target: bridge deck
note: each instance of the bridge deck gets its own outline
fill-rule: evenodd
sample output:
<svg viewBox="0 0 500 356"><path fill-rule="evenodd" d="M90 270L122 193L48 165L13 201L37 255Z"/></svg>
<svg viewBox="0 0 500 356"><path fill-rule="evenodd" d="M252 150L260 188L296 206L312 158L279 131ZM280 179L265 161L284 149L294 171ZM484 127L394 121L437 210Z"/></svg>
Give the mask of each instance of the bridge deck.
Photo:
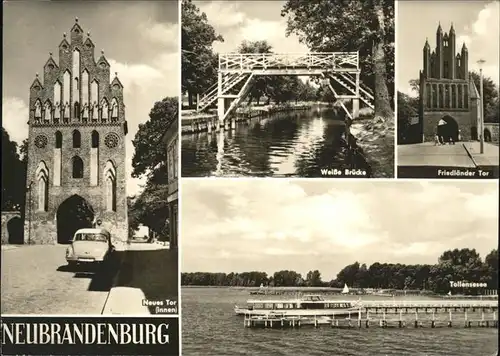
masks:
<svg viewBox="0 0 500 356"><path fill-rule="evenodd" d="M302 53L298 54L288 53L247 53L243 54L237 53L225 53L219 55L219 71L223 72L234 71L252 71L273 70L277 73L282 70L301 70L311 71L315 70L319 73L330 70L334 70L355 71L359 70L359 57L357 52L334 52L328 53L313 52L309 53ZM306 71L304 75L308 75Z"/></svg>

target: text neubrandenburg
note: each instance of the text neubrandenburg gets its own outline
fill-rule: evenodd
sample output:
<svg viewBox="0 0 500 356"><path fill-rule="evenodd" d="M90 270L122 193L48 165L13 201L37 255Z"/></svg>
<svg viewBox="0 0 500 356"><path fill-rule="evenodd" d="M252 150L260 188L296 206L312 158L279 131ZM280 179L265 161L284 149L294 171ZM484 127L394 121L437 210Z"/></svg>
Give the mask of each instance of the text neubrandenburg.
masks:
<svg viewBox="0 0 500 356"><path fill-rule="evenodd" d="M169 344L168 324L158 324L158 325L146 323L135 324L121 323L20 323L2 323L2 344L52 344L56 345L61 344L74 345L99 344L103 345L110 344Z"/></svg>

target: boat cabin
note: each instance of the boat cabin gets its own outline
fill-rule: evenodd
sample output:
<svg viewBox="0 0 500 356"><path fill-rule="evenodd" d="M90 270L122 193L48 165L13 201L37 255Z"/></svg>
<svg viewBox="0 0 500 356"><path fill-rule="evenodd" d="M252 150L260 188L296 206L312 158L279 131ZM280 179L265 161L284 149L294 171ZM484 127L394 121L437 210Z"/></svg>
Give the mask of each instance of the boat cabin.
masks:
<svg viewBox="0 0 500 356"><path fill-rule="evenodd" d="M293 300L249 300L247 303L248 310L272 310L295 309L348 309L353 307L351 302L331 300L327 301L321 295L306 295L301 298Z"/></svg>

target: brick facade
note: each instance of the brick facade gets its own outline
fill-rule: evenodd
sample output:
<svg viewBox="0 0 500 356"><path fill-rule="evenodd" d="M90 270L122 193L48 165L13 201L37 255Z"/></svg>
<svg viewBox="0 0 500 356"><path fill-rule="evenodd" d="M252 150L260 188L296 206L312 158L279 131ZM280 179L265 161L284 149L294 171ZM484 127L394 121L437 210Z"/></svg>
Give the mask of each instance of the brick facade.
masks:
<svg viewBox="0 0 500 356"><path fill-rule="evenodd" d="M77 19L70 33L70 42L64 37L59 46L59 64L54 60L51 54L44 67L43 85L37 76L30 89L29 135L27 183L26 211L24 240L28 238L34 243L56 243L58 239L58 228L66 223L58 220L69 208L58 209L69 197L83 198L91 207L94 217L102 220L102 226L110 231L114 238L125 240L128 235L125 159L125 138L127 131L123 98L123 87L117 77L110 81L110 68L103 52L97 61L94 56L94 45L88 34L85 38ZM81 167L75 161L83 162L82 176L72 174ZM41 185L41 178L46 180L45 186ZM40 201L45 201L45 208L40 206ZM67 226L71 224L67 215ZM106 199L111 196L112 204ZM45 194L45 200L40 195Z"/></svg>
<svg viewBox="0 0 500 356"><path fill-rule="evenodd" d="M484 125L485 137L485 141L490 142L499 142L499 123L485 123Z"/></svg>
<svg viewBox="0 0 500 356"><path fill-rule="evenodd" d="M23 222L20 211L1 211L1 244L23 244Z"/></svg>
<svg viewBox="0 0 500 356"><path fill-rule="evenodd" d="M479 93L468 71L468 50L464 43L460 53L456 54L456 35L452 25L448 34L443 32L440 24L436 33L436 48L431 52L428 41L424 44L423 55L423 69L420 73L420 103L419 118L420 130L423 141L433 141L436 134L440 135L438 125L442 120L447 123L446 130L448 136L465 141L478 139L477 131L479 126Z"/></svg>

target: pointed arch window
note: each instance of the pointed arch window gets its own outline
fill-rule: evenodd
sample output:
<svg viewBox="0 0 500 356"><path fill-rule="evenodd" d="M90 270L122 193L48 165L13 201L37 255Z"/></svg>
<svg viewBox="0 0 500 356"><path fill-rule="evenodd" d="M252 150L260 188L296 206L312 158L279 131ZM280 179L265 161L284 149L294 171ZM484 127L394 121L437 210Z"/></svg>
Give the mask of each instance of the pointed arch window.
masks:
<svg viewBox="0 0 500 356"><path fill-rule="evenodd" d="M70 95L71 75L69 71L70 70L66 70L63 75L63 96L61 102L67 104L71 103L70 102Z"/></svg>
<svg viewBox="0 0 500 356"><path fill-rule="evenodd" d="M37 191L37 211L48 211L48 169L45 162L41 161L38 166L36 171Z"/></svg>
<svg viewBox="0 0 500 356"><path fill-rule="evenodd" d="M106 206L106 211L116 211L116 170L114 164L110 161L108 161L105 166L104 173L105 192Z"/></svg>
<svg viewBox="0 0 500 356"><path fill-rule="evenodd" d="M431 84L427 83L426 86L426 106L428 108L432 108L432 89Z"/></svg>
<svg viewBox="0 0 500 356"><path fill-rule="evenodd" d="M99 103L98 82L94 79L91 84L90 92L91 98L91 105L90 114L94 122L98 121L99 117L98 109Z"/></svg>
<svg viewBox="0 0 500 356"><path fill-rule="evenodd" d="M94 148L98 148L99 146L99 134L98 132L94 130L91 135L91 147Z"/></svg>
<svg viewBox="0 0 500 356"><path fill-rule="evenodd" d="M73 116L75 119L79 119L80 117L80 105L78 101L75 101L74 106L74 111Z"/></svg>
<svg viewBox="0 0 500 356"><path fill-rule="evenodd" d="M78 130L74 130L73 133L73 148L80 148L81 146L81 135L79 131Z"/></svg>
<svg viewBox="0 0 500 356"><path fill-rule="evenodd" d="M76 179L78 179L83 178L83 174L84 168L83 160L79 157L78 156L74 156L72 159L72 177Z"/></svg>
<svg viewBox="0 0 500 356"><path fill-rule="evenodd" d="M54 84L54 104L57 105L61 103L61 92L62 88L61 84L57 79L56 82Z"/></svg>
<svg viewBox="0 0 500 356"><path fill-rule="evenodd" d="M62 134L60 131L56 131L55 136L55 148L59 149L62 148L62 143L63 139Z"/></svg>
<svg viewBox="0 0 500 356"><path fill-rule="evenodd" d="M463 108L468 109L469 103L469 96L468 89L467 85L464 85L463 88L464 99L463 102Z"/></svg>
<svg viewBox="0 0 500 356"><path fill-rule="evenodd" d="M72 61L73 59L72 65L73 63L72 70L73 78L73 82L72 99L74 103L80 102L80 85L79 87L80 81L80 52L76 47L73 52Z"/></svg>
<svg viewBox="0 0 500 356"><path fill-rule="evenodd" d="M463 104L462 87L463 89L462 85L458 85L457 88L458 103L458 107L459 109L463 108Z"/></svg>
<svg viewBox="0 0 500 356"><path fill-rule="evenodd" d="M432 108L437 108L438 106L438 88L437 84L432 84Z"/></svg>
<svg viewBox="0 0 500 356"><path fill-rule="evenodd" d="M88 104L89 102L90 85L89 78L89 72L85 69L84 69L81 80L82 90L81 94L82 100L82 104Z"/></svg>
<svg viewBox="0 0 500 356"><path fill-rule="evenodd" d="M99 102L99 88L97 80L94 79L91 84L91 100L93 104Z"/></svg>

